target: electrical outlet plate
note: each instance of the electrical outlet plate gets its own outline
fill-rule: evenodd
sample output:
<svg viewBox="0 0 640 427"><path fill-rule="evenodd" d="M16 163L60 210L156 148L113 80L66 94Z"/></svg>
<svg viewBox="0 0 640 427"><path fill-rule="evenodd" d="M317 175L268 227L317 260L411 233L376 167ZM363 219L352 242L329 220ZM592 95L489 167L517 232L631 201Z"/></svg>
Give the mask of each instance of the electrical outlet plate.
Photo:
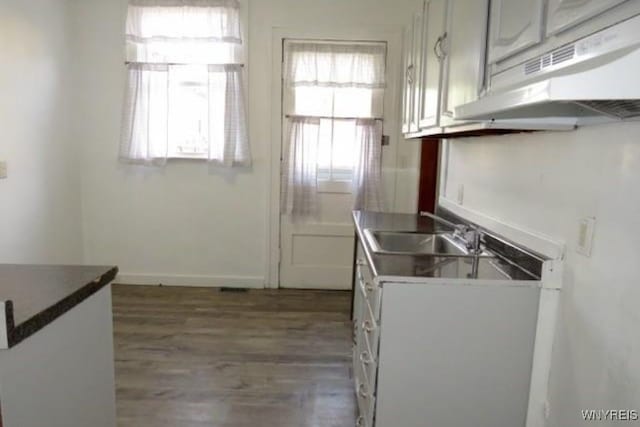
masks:
<svg viewBox="0 0 640 427"><path fill-rule="evenodd" d="M578 240L577 245L576 252L585 256L590 257L591 255L596 222L596 217L587 217L580 220L579 224L578 233Z"/></svg>
<svg viewBox="0 0 640 427"><path fill-rule="evenodd" d="M465 185L461 184L458 186L457 199L457 203L460 205L462 205L464 201L464 186Z"/></svg>
<svg viewBox="0 0 640 427"><path fill-rule="evenodd" d="M6 179L7 177L7 162L5 161L0 161L0 179Z"/></svg>
<svg viewBox="0 0 640 427"><path fill-rule="evenodd" d="M550 413L551 409L549 401L545 400L543 407L544 417L546 419L548 419L550 417Z"/></svg>

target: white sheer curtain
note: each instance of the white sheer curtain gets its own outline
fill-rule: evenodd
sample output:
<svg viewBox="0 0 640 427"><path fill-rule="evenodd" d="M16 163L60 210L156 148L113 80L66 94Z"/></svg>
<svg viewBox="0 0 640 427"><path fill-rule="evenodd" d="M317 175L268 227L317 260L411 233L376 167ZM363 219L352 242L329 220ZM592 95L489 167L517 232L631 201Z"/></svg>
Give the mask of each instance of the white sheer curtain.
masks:
<svg viewBox="0 0 640 427"><path fill-rule="evenodd" d="M208 159L212 163L224 166L250 166L250 155L246 123L246 111L242 81L242 68L236 65L209 65L208 70L209 110L208 120L209 132L209 142Z"/></svg>
<svg viewBox="0 0 640 427"><path fill-rule="evenodd" d="M291 84L297 86L359 87L373 89L385 89L386 46L379 43L366 44L362 43L327 43L291 42L287 53L288 57L286 72L287 81Z"/></svg>
<svg viewBox="0 0 640 427"><path fill-rule="evenodd" d="M290 108L284 112L289 116L290 126L287 161L284 165L282 188L283 196L283 211L294 216L317 216L318 203L317 188L319 163L334 156L329 163L352 164L353 175L352 182L356 209L381 210L381 180L380 176L383 100L385 87L386 45L379 43L354 43L290 41L285 44L285 104ZM308 134L320 137L320 142L314 142L316 149L304 151L298 144L310 144L309 140L300 136ZM348 153L355 153L353 159L335 159L340 156L344 157ZM306 155L292 155L303 150ZM347 144L353 144L354 149L347 149Z"/></svg>
<svg viewBox="0 0 640 427"><path fill-rule="evenodd" d="M382 132L382 126L381 122L373 120L359 119L356 123L356 138L357 156L355 165L354 178L352 183L355 195L354 209L360 210L377 211L382 211L381 182L381 160L382 150L381 146Z"/></svg>
<svg viewBox="0 0 640 427"><path fill-rule="evenodd" d="M289 129L289 138L290 142L284 157L281 191L282 212L296 219L311 218L317 216L318 206L317 181L318 169L317 163L318 153L318 144L320 132L320 119L308 117L296 117L291 119Z"/></svg>
<svg viewBox="0 0 640 427"><path fill-rule="evenodd" d="M239 64L243 63L242 39L240 25L239 3L235 0L129 0L126 27L126 37L127 59L132 62L159 63L220 64L234 63Z"/></svg>
<svg viewBox="0 0 640 427"><path fill-rule="evenodd" d="M120 159L124 161L144 163L165 164L168 154L168 83L169 66L162 64L130 64L128 68L127 93L122 129L122 135L120 149Z"/></svg>
<svg viewBox="0 0 640 427"><path fill-rule="evenodd" d="M179 103L171 89L182 86L201 87L206 100L202 104L207 113L201 131L206 139L206 152L202 156L214 164L225 166L246 166L250 164L245 98L243 86L243 46L240 25L239 4L237 0L129 0L126 30L126 52L128 75L120 151L120 159L129 162L161 164L174 154L173 138L179 137L185 121L185 105ZM185 67L190 67L197 72L184 73Z"/></svg>

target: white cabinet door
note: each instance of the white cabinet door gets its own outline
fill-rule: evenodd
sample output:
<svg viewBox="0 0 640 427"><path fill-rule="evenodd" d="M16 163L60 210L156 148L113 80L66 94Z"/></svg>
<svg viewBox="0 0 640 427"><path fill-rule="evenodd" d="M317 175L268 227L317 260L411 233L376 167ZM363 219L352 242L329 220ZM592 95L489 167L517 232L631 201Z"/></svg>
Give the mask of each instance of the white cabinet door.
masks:
<svg viewBox="0 0 640 427"><path fill-rule="evenodd" d="M542 39L542 23L544 4L544 0L492 0L491 5L489 51L489 62L494 63L504 59L525 49L540 43Z"/></svg>
<svg viewBox="0 0 640 427"><path fill-rule="evenodd" d="M403 55L404 74L403 79L402 102L402 133L407 135L411 130L411 125L413 114L413 101L414 97L413 84L413 75L412 57L413 51L413 22L409 27L405 29Z"/></svg>
<svg viewBox="0 0 640 427"><path fill-rule="evenodd" d="M426 17L424 21L422 37L423 46L422 53L421 79L421 90L419 95L420 117L419 125L420 129L426 129L439 125L441 77L443 52L442 47L446 40L445 27L447 0L430 0L426 7Z"/></svg>
<svg viewBox="0 0 640 427"><path fill-rule="evenodd" d="M593 17L627 0L549 0L547 12L547 35L553 35L568 29Z"/></svg>
<svg viewBox="0 0 640 427"><path fill-rule="evenodd" d="M411 75L413 82L413 91L412 95L413 113L411 119L411 132L417 132L419 128L420 110L419 105L422 81L421 83L421 69L423 53L422 35L423 21L423 11L422 9L414 15L413 20L412 49L412 64Z"/></svg>
<svg viewBox="0 0 640 427"><path fill-rule="evenodd" d="M489 7L489 0L449 0L447 32L448 36L442 48L446 55L442 91L442 108L441 127L456 124L453 119L454 109L458 106L477 100L484 84L485 66L485 43L487 31Z"/></svg>
<svg viewBox="0 0 640 427"><path fill-rule="evenodd" d="M423 16L423 8L414 14L410 26L405 30L404 61L403 107L402 118L403 116L402 132L405 134L417 132L419 130L420 108L419 103L421 88L420 70L422 59L422 38Z"/></svg>

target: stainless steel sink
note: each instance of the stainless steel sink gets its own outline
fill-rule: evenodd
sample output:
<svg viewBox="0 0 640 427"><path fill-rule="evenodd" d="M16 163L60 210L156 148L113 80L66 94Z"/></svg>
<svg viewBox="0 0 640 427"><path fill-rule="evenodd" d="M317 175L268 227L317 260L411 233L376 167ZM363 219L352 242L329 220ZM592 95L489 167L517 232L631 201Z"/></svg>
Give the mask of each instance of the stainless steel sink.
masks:
<svg viewBox="0 0 640 427"><path fill-rule="evenodd" d="M364 233L370 248L374 253L385 254L407 254L455 256L467 256L471 255L464 245L454 240L452 235L444 234L432 234L409 232L387 231L365 229Z"/></svg>

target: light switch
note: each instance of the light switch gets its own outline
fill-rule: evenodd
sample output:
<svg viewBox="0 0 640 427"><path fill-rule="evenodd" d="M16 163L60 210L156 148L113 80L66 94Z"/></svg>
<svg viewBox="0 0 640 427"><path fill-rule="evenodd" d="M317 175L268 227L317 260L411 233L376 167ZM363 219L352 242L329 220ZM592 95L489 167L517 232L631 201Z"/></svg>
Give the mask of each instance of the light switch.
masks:
<svg viewBox="0 0 640 427"><path fill-rule="evenodd" d="M0 179L6 179L7 177L7 162L5 161L0 161Z"/></svg>
<svg viewBox="0 0 640 427"><path fill-rule="evenodd" d="M588 217L580 220L579 224L578 235L578 239L576 251L581 254L589 257L591 254L596 222L596 218L592 217Z"/></svg>

